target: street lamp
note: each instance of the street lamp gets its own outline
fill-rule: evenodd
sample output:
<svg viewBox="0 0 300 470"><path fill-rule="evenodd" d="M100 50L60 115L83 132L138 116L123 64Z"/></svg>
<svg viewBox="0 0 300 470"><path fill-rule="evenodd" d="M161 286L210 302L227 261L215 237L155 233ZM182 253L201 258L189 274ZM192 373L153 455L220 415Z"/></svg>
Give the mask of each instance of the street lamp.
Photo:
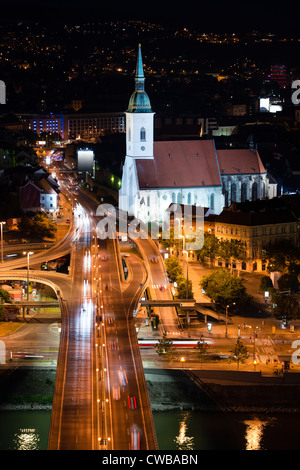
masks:
<svg viewBox="0 0 300 470"><path fill-rule="evenodd" d="M188 299L188 268L189 258L189 254L187 250L186 249L186 237L182 235L179 237L184 239L184 246L183 253L186 253L187 255L187 276L186 293L186 299Z"/></svg>
<svg viewBox="0 0 300 470"><path fill-rule="evenodd" d="M226 320L225 335L226 339L227 337L227 331L228 315L228 309L230 306L231 305L226 305ZM235 302L233 302L232 305L235 305Z"/></svg>
<svg viewBox="0 0 300 470"><path fill-rule="evenodd" d="M182 368L183 370L183 365L185 361L185 358L183 357L182 356L180 360L182 364Z"/></svg>
<svg viewBox="0 0 300 470"><path fill-rule="evenodd" d="M7 223L3 221L0 222L1 228L1 262L3 262L3 225Z"/></svg>
<svg viewBox="0 0 300 470"><path fill-rule="evenodd" d="M34 253L32 252L23 252L24 255L28 254L27 255L27 301L29 301L29 256Z"/></svg>

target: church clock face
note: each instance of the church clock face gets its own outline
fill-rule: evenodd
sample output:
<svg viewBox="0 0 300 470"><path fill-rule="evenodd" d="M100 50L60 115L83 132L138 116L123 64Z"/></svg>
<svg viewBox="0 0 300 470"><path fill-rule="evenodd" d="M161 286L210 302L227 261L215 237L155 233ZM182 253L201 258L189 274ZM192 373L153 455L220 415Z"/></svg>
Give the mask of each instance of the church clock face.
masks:
<svg viewBox="0 0 300 470"><path fill-rule="evenodd" d="M141 150L144 151L145 149L144 145L143 147L142 145Z"/></svg>

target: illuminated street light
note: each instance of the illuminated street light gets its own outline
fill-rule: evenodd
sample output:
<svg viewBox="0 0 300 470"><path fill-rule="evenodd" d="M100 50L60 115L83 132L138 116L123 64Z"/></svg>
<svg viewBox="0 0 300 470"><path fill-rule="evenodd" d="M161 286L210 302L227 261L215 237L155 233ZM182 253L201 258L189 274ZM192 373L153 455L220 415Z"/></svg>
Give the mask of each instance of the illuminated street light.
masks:
<svg viewBox="0 0 300 470"><path fill-rule="evenodd" d="M3 262L3 225L7 223L3 221L1 223L0 221L1 229L1 262Z"/></svg>
<svg viewBox="0 0 300 470"><path fill-rule="evenodd" d="M29 256L34 253L32 252L23 252L24 255L27 255L27 301L29 301Z"/></svg>
<svg viewBox="0 0 300 470"><path fill-rule="evenodd" d="M225 335L226 339L227 337L227 331L228 315L228 309L230 306L231 305L226 305L226 322ZM233 302L232 305L235 305L235 302Z"/></svg>

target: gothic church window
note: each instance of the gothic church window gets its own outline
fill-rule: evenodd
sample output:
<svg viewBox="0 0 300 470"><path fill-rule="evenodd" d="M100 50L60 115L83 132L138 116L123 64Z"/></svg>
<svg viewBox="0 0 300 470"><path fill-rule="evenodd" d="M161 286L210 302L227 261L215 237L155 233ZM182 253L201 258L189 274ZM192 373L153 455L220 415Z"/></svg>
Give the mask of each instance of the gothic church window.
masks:
<svg viewBox="0 0 300 470"><path fill-rule="evenodd" d="M255 181L252 186L252 201L254 201L258 199L258 189L257 184Z"/></svg>
<svg viewBox="0 0 300 470"><path fill-rule="evenodd" d="M235 183L233 183L231 187L231 202L237 202L237 188Z"/></svg>
<svg viewBox="0 0 300 470"><path fill-rule="evenodd" d="M242 183L241 188L241 202L245 202L247 199L247 185L244 181L244 183Z"/></svg>
<svg viewBox="0 0 300 470"><path fill-rule="evenodd" d="M140 131L140 141L146 141L146 131L144 127L142 127Z"/></svg>

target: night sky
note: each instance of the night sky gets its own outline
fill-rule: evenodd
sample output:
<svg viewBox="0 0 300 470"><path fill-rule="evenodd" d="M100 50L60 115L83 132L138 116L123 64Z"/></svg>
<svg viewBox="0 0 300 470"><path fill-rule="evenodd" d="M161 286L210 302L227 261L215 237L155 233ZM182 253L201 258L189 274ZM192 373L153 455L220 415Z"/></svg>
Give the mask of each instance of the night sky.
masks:
<svg viewBox="0 0 300 470"><path fill-rule="evenodd" d="M288 2L262 1L255 0L247 1L230 0L226 1L196 1L187 0L179 2L154 0L115 1L111 2L111 7L107 5L110 1L96 0L86 0L79 2L66 0L38 1L30 0L26 2L17 0L10 2L10 6L1 6L2 20L8 17L27 17L53 21L65 21L72 18L79 19L103 17L107 15L115 19L119 17L177 23L178 25L195 26L206 31L248 31L254 29L265 31L299 32L299 3L294 0Z"/></svg>

